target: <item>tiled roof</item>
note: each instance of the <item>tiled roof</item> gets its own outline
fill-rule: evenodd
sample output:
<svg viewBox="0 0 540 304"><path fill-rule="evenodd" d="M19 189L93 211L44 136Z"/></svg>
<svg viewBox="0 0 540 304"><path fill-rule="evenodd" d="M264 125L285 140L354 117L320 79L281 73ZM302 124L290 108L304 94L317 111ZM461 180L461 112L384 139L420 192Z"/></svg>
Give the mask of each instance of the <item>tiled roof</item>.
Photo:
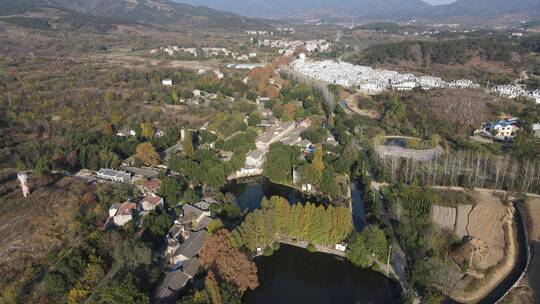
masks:
<svg viewBox="0 0 540 304"><path fill-rule="evenodd" d="M163 199L157 195L153 194L148 194L141 200L141 204L142 202L146 202L149 203L153 205L156 205Z"/></svg>
<svg viewBox="0 0 540 304"><path fill-rule="evenodd" d="M121 204L116 214L117 215L131 215L133 214L133 210L136 209L137 205L135 203L129 202L125 202Z"/></svg>
<svg viewBox="0 0 540 304"><path fill-rule="evenodd" d="M180 247L177 251L175 255L182 255L187 258L192 258L198 255L204 244L208 235L208 233L204 230L202 230L192 234Z"/></svg>

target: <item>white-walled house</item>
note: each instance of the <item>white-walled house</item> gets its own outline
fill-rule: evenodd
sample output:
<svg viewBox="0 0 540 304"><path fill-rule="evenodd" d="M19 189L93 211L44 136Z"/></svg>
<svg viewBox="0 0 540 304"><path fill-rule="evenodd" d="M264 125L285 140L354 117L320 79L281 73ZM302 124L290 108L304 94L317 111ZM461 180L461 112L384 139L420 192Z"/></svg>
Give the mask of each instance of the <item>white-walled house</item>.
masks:
<svg viewBox="0 0 540 304"><path fill-rule="evenodd" d="M164 199L159 196L153 193L148 193L139 203L139 210L144 211L149 211L153 210L159 206L163 206L164 204Z"/></svg>
<svg viewBox="0 0 540 304"><path fill-rule="evenodd" d="M116 212L112 218L113 223L117 226L122 226L124 225L133 219L134 212L137 208L137 204L127 201L117 206L115 206L116 210ZM110 209L109 211L109 215L111 215L114 209Z"/></svg>
<svg viewBox="0 0 540 304"><path fill-rule="evenodd" d="M532 128L533 130L533 132L536 138L540 138L540 123L536 123L538 124L534 124Z"/></svg>
<svg viewBox="0 0 540 304"><path fill-rule="evenodd" d="M107 180L120 183L124 183L129 182L131 178L131 174L129 173L128 172L102 168L97 173L97 177L104 180Z"/></svg>
<svg viewBox="0 0 540 304"><path fill-rule="evenodd" d="M252 150L247 153L246 158L246 167L249 168L261 168L264 163L265 159L265 150L255 149L257 150Z"/></svg>
<svg viewBox="0 0 540 304"><path fill-rule="evenodd" d="M162 85L165 86L171 86L173 85L173 81L170 79L163 79L161 82Z"/></svg>

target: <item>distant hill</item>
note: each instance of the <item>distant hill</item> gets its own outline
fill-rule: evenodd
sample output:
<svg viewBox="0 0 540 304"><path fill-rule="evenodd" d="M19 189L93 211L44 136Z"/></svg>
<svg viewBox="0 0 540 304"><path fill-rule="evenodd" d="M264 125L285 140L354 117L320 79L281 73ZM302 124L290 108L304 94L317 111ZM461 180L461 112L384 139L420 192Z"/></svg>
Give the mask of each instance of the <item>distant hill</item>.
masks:
<svg viewBox="0 0 540 304"><path fill-rule="evenodd" d="M218 9L225 10L255 17L269 18L287 18L308 19L312 17L331 17L339 17L344 18L363 17L397 19L416 17L425 17L429 18L444 17L475 16L490 16L514 13L521 13L527 15L540 15L540 0L459 0L454 3L446 5L432 6L421 0L276 0L272 1L262 0L174 0L174 1L206 6Z"/></svg>
<svg viewBox="0 0 540 304"><path fill-rule="evenodd" d="M540 0L463 0L459 0L450 4L437 6L425 12L430 16L488 16L504 14L519 13L526 13L532 15L540 15Z"/></svg>
<svg viewBox="0 0 540 304"><path fill-rule="evenodd" d="M195 5L202 5L222 10L226 10L237 13L253 17L266 18L290 18L312 16L326 14L326 17L332 17L336 16L340 17L377 16L383 17L398 16L404 16L422 10L428 9L432 6L420 0L275 0L271 1L263 0L175 0L173 1L187 3Z"/></svg>
<svg viewBox="0 0 540 304"><path fill-rule="evenodd" d="M178 28L193 27L206 28L210 27L217 28L226 28L263 27L264 24L253 19L243 17L232 13L219 11L211 8L176 3L166 0L16 0L0 0L0 15L8 15L21 14L26 12L53 8L60 9L86 16L92 16L104 18L112 18L137 23L166 25Z"/></svg>

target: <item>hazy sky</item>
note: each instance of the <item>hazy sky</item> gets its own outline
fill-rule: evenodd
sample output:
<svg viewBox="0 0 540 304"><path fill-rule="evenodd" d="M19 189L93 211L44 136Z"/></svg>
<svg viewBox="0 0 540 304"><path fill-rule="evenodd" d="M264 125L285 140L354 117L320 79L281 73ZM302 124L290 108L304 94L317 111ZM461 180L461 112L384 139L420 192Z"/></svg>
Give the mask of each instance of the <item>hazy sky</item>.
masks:
<svg viewBox="0 0 540 304"><path fill-rule="evenodd" d="M451 3L457 1L455 0L423 0L426 2L434 5L445 4Z"/></svg>

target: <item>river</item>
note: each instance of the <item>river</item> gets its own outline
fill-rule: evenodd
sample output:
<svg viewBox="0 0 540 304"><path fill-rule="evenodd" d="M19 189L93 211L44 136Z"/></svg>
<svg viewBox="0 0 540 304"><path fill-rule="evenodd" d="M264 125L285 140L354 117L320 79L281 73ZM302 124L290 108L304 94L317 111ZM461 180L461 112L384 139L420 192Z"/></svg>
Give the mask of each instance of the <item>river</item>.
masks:
<svg viewBox="0 0 540 304"><path fill-rule="evenodd" d="M335 304L346 303L396 303L400 293L399 285L377 272L371 270L356 268L348 261L325 253L311 253L304 249L287 245L282 245L280 250L269 257L261 256L256 259L260 286L256 289L245 294L243 300L244 304L300 304L304 303L315 304L331 303Z"/></svg>

